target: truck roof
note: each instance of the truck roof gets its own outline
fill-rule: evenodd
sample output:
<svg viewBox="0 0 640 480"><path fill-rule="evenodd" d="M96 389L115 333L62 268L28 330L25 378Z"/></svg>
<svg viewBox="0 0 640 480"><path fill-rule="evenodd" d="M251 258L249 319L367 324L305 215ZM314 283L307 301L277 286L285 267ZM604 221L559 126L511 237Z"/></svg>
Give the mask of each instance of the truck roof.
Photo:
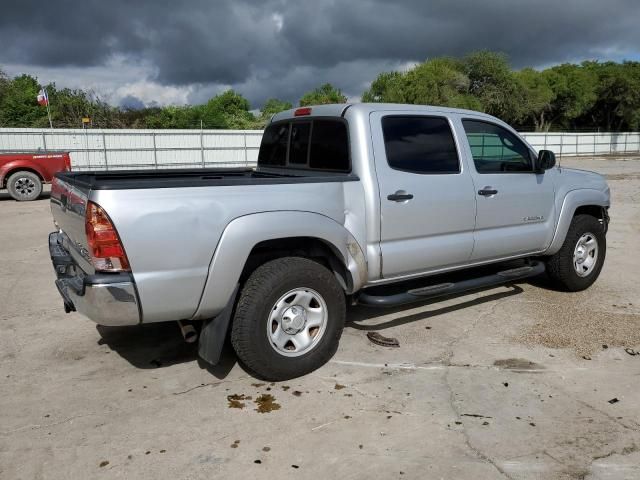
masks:
<svg viewBox="0 0 640 480"><path fill-rule="evenodd" d="M372 112L379 111L396 111L400 110L405 111L429 113L433 114L438 113L452 113L472 115L478 117L484 117L488 119L502 121L490 115L476 111L438 106L388 103L345 103L341 104L332 104L293 108L276 114L272 118L272 122L300 117L295 112L304 109L310 109L310 112L305 112L302 116L319 117L338 117L343 116L347 109L366 115Z"/></svg>

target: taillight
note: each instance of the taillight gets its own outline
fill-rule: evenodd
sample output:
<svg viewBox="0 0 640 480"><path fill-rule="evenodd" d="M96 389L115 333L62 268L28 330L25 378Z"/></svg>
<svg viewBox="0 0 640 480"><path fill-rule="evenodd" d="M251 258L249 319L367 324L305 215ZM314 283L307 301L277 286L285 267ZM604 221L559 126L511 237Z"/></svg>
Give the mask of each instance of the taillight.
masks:
<svg viewBox="0 0 640 480"><path fill-rule="evenodd" d="M305 107L303 108L299 108L294 111L294 116L298 117L299 116L306 116L311 114L312 110L312 108L310 107Z"/></svg>
<svg viewBox="0 0 640 480"><path fill-rule="evenodd" d="M71 171L71 160L69 155L67 153L65 156L64 154L64 159L65 171Z"/></svg>
<svg viewBox="0 0 640 480"><path fill-rule="evenodd" d="M101 271L130 271L130 266L123 246L116 230L106 212L98 205L92 202L88 202L86 210L85 223L85 229L90 252L95 269Z"/></svg>

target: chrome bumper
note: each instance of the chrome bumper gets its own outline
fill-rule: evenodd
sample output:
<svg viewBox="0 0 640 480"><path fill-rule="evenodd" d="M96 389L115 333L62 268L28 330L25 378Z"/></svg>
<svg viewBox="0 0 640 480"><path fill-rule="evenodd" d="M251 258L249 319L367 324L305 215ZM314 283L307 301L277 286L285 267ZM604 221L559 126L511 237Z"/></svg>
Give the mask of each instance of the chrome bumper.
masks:
<svg viewBox="0 0 640 480"><path fill-rule="evenodd" d="M57 278L55 283L63 299L65 312L77 311L100 325L115 326L134 325L140 323L141 319L138 297L132 275L128 273L95 274L91 275L85 273L77 264L63 245L63 235L58 232L54 232L49 235L49 249L53 265Z"/></svg>

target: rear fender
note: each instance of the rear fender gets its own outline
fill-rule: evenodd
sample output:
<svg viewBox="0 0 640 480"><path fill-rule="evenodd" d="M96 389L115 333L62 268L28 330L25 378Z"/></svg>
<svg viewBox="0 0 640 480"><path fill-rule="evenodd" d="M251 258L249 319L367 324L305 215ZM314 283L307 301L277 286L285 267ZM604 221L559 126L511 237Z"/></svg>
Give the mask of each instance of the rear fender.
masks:
<svg viewBox="0 0 640 480"><path fill-rule="evenodd" d="M360 289L367 277L366 259L360 246L344 226L323 215L309 212L291 211L250 214L233 220L225 229L220 239L211 261L205 286L198 308L192 319L196 320L210 318L216 315L224 309L236 286L253 247L263 241L296 237L310 237L319 239L331 246L334 251L340 254L342 262L352 279L346 293L352 293Z"/></svg>

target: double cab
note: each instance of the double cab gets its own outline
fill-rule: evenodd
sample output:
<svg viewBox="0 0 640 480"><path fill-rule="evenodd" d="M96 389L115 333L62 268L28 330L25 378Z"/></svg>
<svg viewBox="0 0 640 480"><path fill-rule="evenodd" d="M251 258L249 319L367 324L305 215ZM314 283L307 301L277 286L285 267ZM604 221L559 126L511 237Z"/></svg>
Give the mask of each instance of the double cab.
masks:
<svg viewBox="0 0 640 480"><path fill-rule="evenodd" d="M299 108L276 114L265 129L256 168L57 173L50 204L57 229L49 236L49 246L65 310L80 312L100 324L117 326L178 320L184 330L199 333L199 355L215 365L227 336L242 362L263 379L281 380L303 375L321 366L335 353L344 326L347 304L389 306L435 298L521 280L545 272L550 283L565 291L585 290L597 279L605 260L610 193L604 178L595 173L558 166L552 151L535 151L513 128L488 114L451 108L392 104L341 104Z"/></svg>

